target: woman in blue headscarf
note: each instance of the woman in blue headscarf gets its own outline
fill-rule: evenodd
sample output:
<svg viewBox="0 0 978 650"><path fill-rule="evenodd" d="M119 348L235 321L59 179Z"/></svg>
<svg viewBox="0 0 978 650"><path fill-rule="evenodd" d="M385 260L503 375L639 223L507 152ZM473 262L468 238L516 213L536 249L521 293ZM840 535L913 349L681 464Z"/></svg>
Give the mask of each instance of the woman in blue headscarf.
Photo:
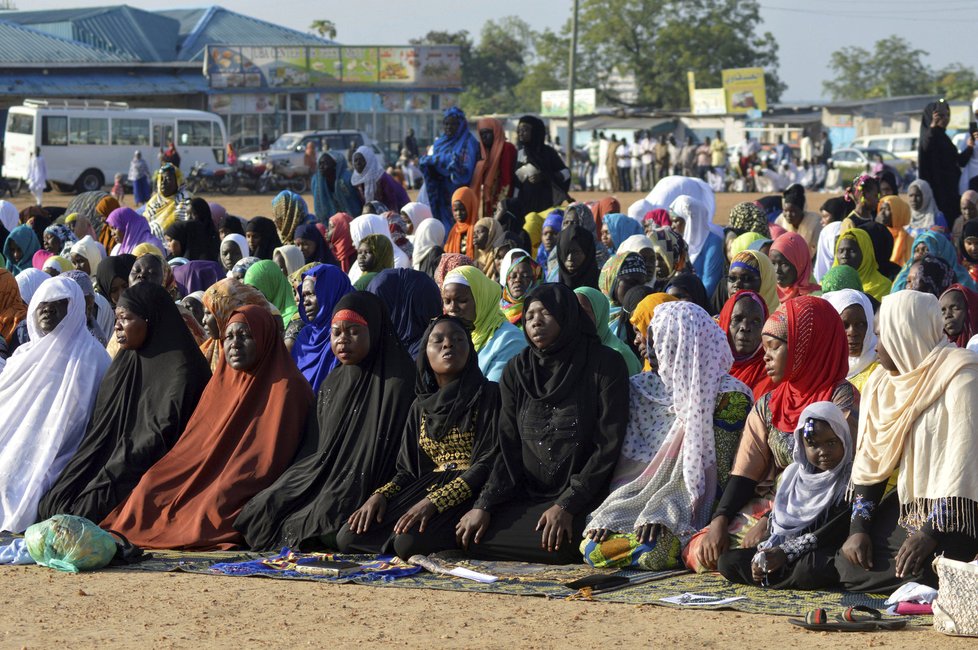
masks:
<svg viewBox="0 0 978 650"><path fill-rule="evenodd" d="M564 216L561 211L555 210L550 213L546 218L543 225L541 242L538 248L536 260L537 264L543 269L547 269L548 265L548 257L550 253L556 246L557 238L562 228L562 223Z"/></svg>
<svg viewBox="0 0 978 650"><path fill-rule="evenodd" d="M368 285L367 291L376 295L384 302L387 307L395 333L404 348L413 359L417 358L423 336L432 319L442 313L442 298L438 287L432 278L423 272L410 269L385 269L376 275Z"/></svg>
<svg viewBox="0 0 978 650"><path fill-rule="evenodd" d="M978 291L978 286L964 267L958 260L957 253L953 245L944 234L934 231L924 231L913 240L911 247L911 257L903 267L894 281L892 287L892 293L906 289L907 279L910 269L914 264L922 259L924 255L929 254L944 260L952 269L958 283L970 289Z"/></svg>
<svg viewBox="0 0 978 650"><path fill-rule="evenodd" d="M612 256L616 254L620 245L630 236L643 234L642 226L635 220L624 214L618 213L606 214L602 221L600 232L600 237L602 242L607 248Z"/></svg>
<svg viewBox="0 0 978 650"><path fill-rule="evenodd" d="M445 111L443 115L443 135L434 141L432 154L420 157L419 163L424 180L424 187L433 216L441 221L448 232L454 224L451 202L452 195L458 188L469 185L479 153L479 143L468 130L468 125L464 112L455 106Z"/></svg>
<svg viewBox="0 0 978 650"><path fill-rule="evenodd" d="M352 215L360 215L363 206L359 194L352 185L351 177L352 173L349 169L345 156L328 152L323 152L318 159L318 172L312 175L311 184L311 189L314 201L314 211L320 223L328 223L329 219L337 213L342 212Z"/></svg>
<svg viewBox="0 0 978 650"><path fill-rule="evenodd" d="M338 364L330 345L331 322L334 306L345 295L352 292L353 288L346 274L337 266L322 264L314 267L302 274L302 282L300 289L299 315L305 325L299 332L293 345L291 353L300 371L310 383L314 391L318 392L319 386L326 377Z"/></svg>
<svg viewBox="0 0 978 650"><path fill-rule="evenodd" d="M3 247L3 257L6 261L6 269L15 275L26 269L32 268L32 257L41 247L40 243L35 232L30 226L25 224L11 230Z"/></svg>

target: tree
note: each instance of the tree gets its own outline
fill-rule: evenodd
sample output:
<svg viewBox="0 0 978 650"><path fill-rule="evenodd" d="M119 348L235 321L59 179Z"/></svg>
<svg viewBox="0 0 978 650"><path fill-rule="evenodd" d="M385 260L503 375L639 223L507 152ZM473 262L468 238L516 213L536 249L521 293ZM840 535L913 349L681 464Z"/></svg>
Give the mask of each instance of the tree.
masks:
<svg viewBox="0 0 978 650"><path fill-rule="evenodd" d="M973 69L958 63L953 63L936 72L934 82L936 94L943 96L946 100L959 100L972 101L975 93L978 89L978 76Z"/></svg>
<svg viewBox="0 0 978 650"><path fill-rule="evenodd" d="M700 86L720 85L721 71L726 68L765 67L769 101L777 101L785 87L777 75L778 55L777 43L770 33L756 33L761 21L758 1L752 0L583 0L581 4L578 66L578 86L595 85L604 101L621 101L607 86L613 74L634 78L638 92L638 103L644 106L675 109L689 106L687 71L694 71ZM569 34L569 22L563 35Z"/></svg>
<svg viewBox="0 0 978 650"><path fill-rule="evenodd" d="M823 88L834 100L847 100L925 94L933 92L934 74L922 60L928 55L926 51L912 47L911 43L901 37L894 35L874 43L872 53L860 47L843 48L831 53L829 66L832 71L832 80L823 82Z"/></svg>
<svg viewBox="0 0 978 650"><path fill-rule="evenodd" d="M334 22L329 20L314 20L308 28L320 35L318 36L333 40L337 37L337 30Z"/></svg>

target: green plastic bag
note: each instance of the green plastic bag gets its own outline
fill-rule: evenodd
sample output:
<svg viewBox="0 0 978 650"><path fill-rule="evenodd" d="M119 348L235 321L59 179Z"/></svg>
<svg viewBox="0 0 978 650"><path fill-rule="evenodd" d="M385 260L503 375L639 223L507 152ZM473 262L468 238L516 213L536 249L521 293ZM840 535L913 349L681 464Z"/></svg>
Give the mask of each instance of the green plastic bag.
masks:
<svg viewBox="0 0 978 650"><path fill-rule="evenodd" d="M86 518L70 515L56 515L47 520L34 524L27 528L25 536L28 551L37 564L63 571L75 573L82 571L98 569L107 566L115 556L117 547L114 537Z"/></svg>

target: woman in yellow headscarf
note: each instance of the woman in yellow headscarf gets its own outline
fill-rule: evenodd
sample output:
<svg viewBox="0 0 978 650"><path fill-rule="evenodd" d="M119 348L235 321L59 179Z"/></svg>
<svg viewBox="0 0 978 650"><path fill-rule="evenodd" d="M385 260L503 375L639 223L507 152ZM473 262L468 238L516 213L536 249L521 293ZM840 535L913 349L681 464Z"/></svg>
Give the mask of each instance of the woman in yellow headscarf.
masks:
<svg viewBox="0 0 978 650"><path fill-rule="evenodd" d="M892 282L879 272L875 253L870 236L866 231L859 228L854 228L842 232L836 244L835 260L833 266L844 264L856 269L862 282L864 293L879 301L891 292Z"/></svg>
<svg viewBox="0 0 978 650"><path fill-rule="evenodd" d="M889 195L881 198L879 204L878 221L888 228L894 240L893 250L890 261L902 267L910 259L912 238L906 229L910 222L911 209L909 205L896 195Z"/></svg>
<svg viewBox="0 0 978 650"><path fill-rule="evenodd" d="M156 191L147 203L145 208L144 215L150 225L153 234L162 240L164 231L177 221L184 221L189 218L191 197L184 191L182 174L179 169L170 163L164 163L157 172L156 183Z"/></svg>
<svg viewBox="0 0 978 650"><path fill-rule="evenodd" d="M530 236L532 250L536 250L540 245L542 241L542 230L546 215L552 211L548 210L544 212L530 212L525 215L523 230Z"/></svg>
<svg viewBox="0 0 978 650"><path fill-rule="evenodd" d="M733 256L728 273L728 290L731 296L740 290L749 290L757 292L763 299L770 313L774 313L780 305L777 293L777 282L773 265L768 257L759 251L751 250L744 250ZM759 286L751 284L739 284L732 287L729 278L743 275L737 269L753 274L758 277L760 282Z"/></svg>
<svg viewBox="0 0 978 650"><path fill-rule="evenodd" d="M635 346L638 350L640 360L644 361L644 371L657 370L650 363L647 346L647 331L654 315L655 309L662 304L679 300L673 296L666 293L654 293L645 297L638 305L632 314L630 321L635 331Z"/></svg>

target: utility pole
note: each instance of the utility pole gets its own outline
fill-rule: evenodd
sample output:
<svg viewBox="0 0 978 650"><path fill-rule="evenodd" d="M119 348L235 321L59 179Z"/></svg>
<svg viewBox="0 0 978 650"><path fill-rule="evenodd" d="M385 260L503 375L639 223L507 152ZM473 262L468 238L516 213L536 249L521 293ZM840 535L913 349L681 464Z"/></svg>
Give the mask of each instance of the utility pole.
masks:
<svg viewBox="0 0 978 650"><path fill-rule="evenodd" d="M579 0L574 0L573 4L572 27L572 33L569 57L568 82L568 127L566 143L566 164L573 174L574 126L574 114L576 63L576 54L578 35L578 20Z"/></svg>

